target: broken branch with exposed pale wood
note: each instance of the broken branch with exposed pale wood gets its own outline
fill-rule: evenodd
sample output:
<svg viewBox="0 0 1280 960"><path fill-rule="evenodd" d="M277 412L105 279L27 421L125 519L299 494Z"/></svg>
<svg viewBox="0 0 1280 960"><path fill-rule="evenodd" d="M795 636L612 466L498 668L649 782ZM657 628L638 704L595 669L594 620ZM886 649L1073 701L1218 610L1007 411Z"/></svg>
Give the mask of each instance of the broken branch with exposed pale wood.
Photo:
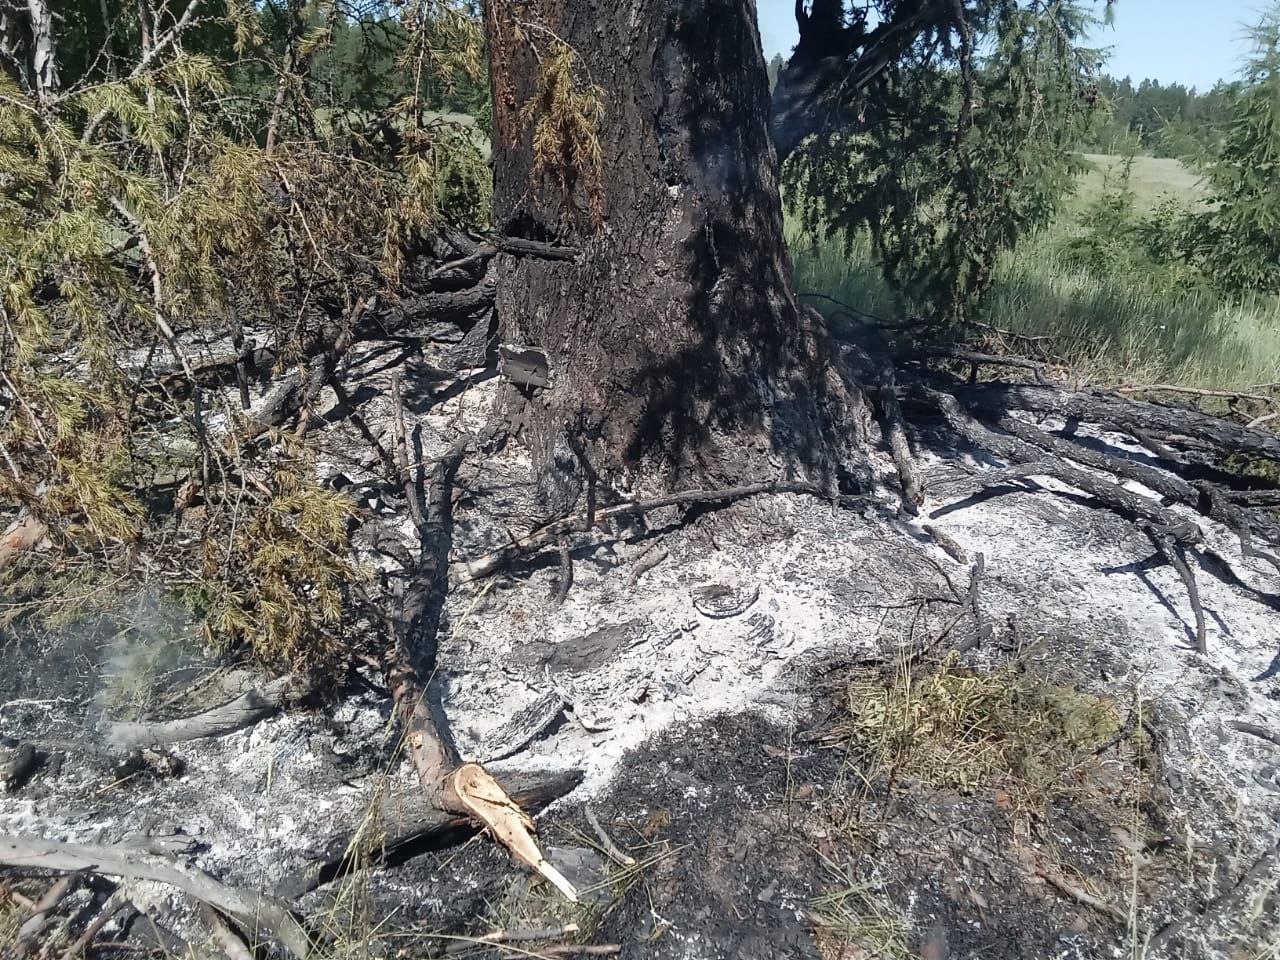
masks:
<svg viewBox="0 0 1280 960"><path fill-rule="evenodd" d="M296 958L306 957L311 949L310 939L298 919L284 903L272 897L230 887L176 858L123 846L79 844L21 836L0 834L0 863L27 868L35 867L66 872L88 871L135 880L149 880L169 885L227 914L249 931L264 934Z"/></svg>
<svg viewBox="0 0 1280 960"><path fill-rule="evenodd" d="M442 850L462 843L476 835L479 827L469 816L447 812L429 799L414 808L410 797L395 796L382 799L379 821L385 826L385 835L373 851L364 851L360 845L361 828L334 836L326 845L320 857L281 879L275 890L277 896L292 900L367 866L394 866L424 852ZM569 793L581 783L581 773L513 774L508 782L513 801L524 810L535 813Z"/></svg>
<svg viewBox="0 0 1280 960"><path fill-rule="evenodd" d="M23 511L0 535L0 569L4 568L18 555L39 545L47 536L49 532L47 525L32 513Z"/></svg>
<svg viewBox="0 0 1280 960"><path fill-rule="evenodd" d="M441 721L437 721L427 697L428 688L421 678L433 673L439 625L448 585L448 556L452 535L450 486L467 447L464 440L434 466L419 527L419 558L400 597L399 610L384 658L384 674L405 730L403 742L427 798L442 810L464 814L479 823L522 862L546 878L570 901L577 901L577 890L543 855L534 838L532 820L480 764L462 762ZM418 477L405 477L406 495L420 486Z"/></svg>

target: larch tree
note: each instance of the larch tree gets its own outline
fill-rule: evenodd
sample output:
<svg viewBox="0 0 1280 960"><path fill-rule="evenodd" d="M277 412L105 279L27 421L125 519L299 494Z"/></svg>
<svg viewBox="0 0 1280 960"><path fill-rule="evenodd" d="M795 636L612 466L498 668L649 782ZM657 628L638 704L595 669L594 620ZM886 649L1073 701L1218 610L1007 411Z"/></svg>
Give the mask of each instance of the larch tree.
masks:
<svg viewBox="0 0 1280 960"><path fill-rule="evenodd" d="M497 266L498 308L504 343L546 353L546 383L525 391L522 422L552 507L563 510L585 483L603 475L670 487L692 477L729 482L790 473L828 485L857 483L864 437L860 377L835 350L820 317L795 297L783 231L779 158L787 159L811 228L846 234L869 229L889 277L907 287L921 277L940 314L954 320L987 289L996 256L1023 231L1045 223L1070 182L1072 119L1082 111L1079 85L1092 60L1076 46L1085 21L1075 3L797 2L799 42L770 94L752 3L740 0L665 3L529 5L493 0L485 8L494 119L495 227L499 234L571 244L582 252L574 261L501 258ZM987 63L976 54L983 37L997 47Z"/></svg>
<svg viewBox="0 0 1280 960"><path fill-rule="evenodd" d="M530 393L523 423L552 504L563 508L591 475L666 487L693 479L729 481L775 477L787 471L836 482L849 471L859 393L837 364L819 316L797 303L784 241L778 165L769 130L771 104L751 0L616 4L598 8L572 3L536 10L505 0L492 0L485 9L494 109L495 226L499 233L535 240L559 239L581 249L574 261L501 258L496 269L503 342L546 352L549 386Z"/></svg>
<svg viewBox="0 0 1280 960"><path fill-rule="evenodd" d="M0 428L0 571L9 609L35 607L59 589L50 564L70 557L91 587L120 570L121 592L158 583L189 598L189 619L225 651L333 688L358 668L377 670L398 711L406 749L430 804L485 828L572 898L576 891L543 859L522 806L476 762L464 763L430 690L452 580L485 578L513 560L558 545L569 590L572 537L595 537L617 519L684 502L718 503L775 489L827 496L869 488L873 404L910 513L922 503L894 381L967 443L1006 462L978 485L1049 475L1137 522L1188 586L1203 653L1207 637L1188 556L1202 541L1191 510L1275 548L1274 489L1238 491L1211 458L1280 459L1276 434L1198 413L1052 386L1037 361L944 344L873 355L837 338L795 292L784 235L780 156L805 193L808 215L846 233L867 228L890 269L928 276L948 316L983 290L995 255L1046 216L1065 175L1071 116L1087 95L1075 4L1050 0L801 1L799 45L770 90L751 0L632 0L628 3L489 1L484 10L492 104L493 222L479 148L468 129L428 119L458 75L480 83L480 39L470 3L286 5L275 33L255 5L229 4L204 24L199 0L112 4L119 30L81 4L55 39L50 5L0 5ZM531 450L544 509L528 531L451 566L453 475L468 455L491 452L510 432ZM431 438L449 452L428 457L415 414L438 403L406 358L438 344L454 392L496 366L507 375L508 431L447 428ZM373 42L400 79L368 76L385 109L367 113L336 97L338 38ZM1165 459L1163 470L1040 430L1012 409L1124 430ZM357 344L406 346L384 391L382 435L362 417L357 387L379 393L351 357ZM328 431L348 418L367 455L317 463ZM978 381L979 365L1017 368L1023 382ZM953 375L956 359L972 369L968 384ZM496 317L501 361L488 349ZM1142 483L1149 497L1108 478Z"/></svg>

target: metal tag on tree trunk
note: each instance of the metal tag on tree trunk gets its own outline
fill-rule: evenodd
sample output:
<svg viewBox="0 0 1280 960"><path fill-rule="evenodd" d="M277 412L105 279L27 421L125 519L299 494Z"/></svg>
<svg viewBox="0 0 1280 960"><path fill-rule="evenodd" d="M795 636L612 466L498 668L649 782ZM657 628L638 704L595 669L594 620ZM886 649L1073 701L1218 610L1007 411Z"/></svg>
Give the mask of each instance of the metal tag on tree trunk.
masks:
<svg viewBox="0 0 1280 960"><path fill-rule="evenodd" d="M532 387L549 387L549 361L545 353L538 348L517 346L502 344L499 348L500 359L499 372L514 384Z"/></svg>

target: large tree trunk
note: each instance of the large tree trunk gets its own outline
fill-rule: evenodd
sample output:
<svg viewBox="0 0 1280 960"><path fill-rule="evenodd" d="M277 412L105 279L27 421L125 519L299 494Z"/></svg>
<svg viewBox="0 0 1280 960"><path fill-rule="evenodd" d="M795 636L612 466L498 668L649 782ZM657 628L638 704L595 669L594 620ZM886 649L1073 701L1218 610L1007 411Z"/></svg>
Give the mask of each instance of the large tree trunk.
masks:
<svg viewBox="0 0 1280 960"><path fill-rule="evenodd" d="M495 220L500 233L540 240L556 238L582 250L571 263L500 257L497 300L503 343L545 351L549 362L549 387L524 389L526 439L546 483L550 507L564 509L590 473L655 488L697 478L742 481L790 473L836 479L844 459L834 434L853 439L847 414L859 395L829 367L830 347L819 317L796 303L784 241L777 161L770 139L767 79L751 0L635 0L602 4L572 0L540 9L540 22L516 24L530 9L508 0L491 0L486 11L494 101ZM573 186L576 209L567 213L561 184L539 179L532 142L533 117L523 110L539 91L539 61L549 57L548 37L557 37L573 48L579 81L599 87L603 108L599 219L589 214L589 170Z"/></svg>

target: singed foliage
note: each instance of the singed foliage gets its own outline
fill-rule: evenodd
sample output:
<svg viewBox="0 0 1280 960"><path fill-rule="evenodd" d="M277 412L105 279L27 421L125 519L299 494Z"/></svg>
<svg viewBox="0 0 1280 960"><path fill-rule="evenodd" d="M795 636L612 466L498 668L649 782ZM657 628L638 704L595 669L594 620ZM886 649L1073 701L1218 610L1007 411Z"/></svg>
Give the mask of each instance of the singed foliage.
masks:
<svg viewBox="0 0 1280 960"><path fill-rule="evenodd" d="M406 259L424 234L446 221L484 223L488 218L489 171L470 127L430 112L446 91L481 80L479 28L467 7L417 0L379 32L370 18L334 2L294 3L284 24L257 6L233 3L207 8L179 44L165 34L181 23L186 4L150 6L144 31L122 5L106 35L90 16L70 15L60 40L62 90L40 102L22 70L0 78L0 498L42 522L57 550L21 558L4 571L6 597L25 611L66 611L65 580L40 575L41 570L111 583L158 573L185 598L215 643L248 645L265 662L296 669L334 667L348 586L358 579L345 545L351 505L341 494L317 487L303 431L263 432L227 393L204 389L191 380L195 367L241 349L244 328L270 331L265 347L283 375L314 355L321 332L350 325L371 296L396 297ZM370 83L378 95L359 110L334 100L337 43L355 32L397 67L399 84ZM85 603L103 603L103 593L85 590Z"/></svg>

